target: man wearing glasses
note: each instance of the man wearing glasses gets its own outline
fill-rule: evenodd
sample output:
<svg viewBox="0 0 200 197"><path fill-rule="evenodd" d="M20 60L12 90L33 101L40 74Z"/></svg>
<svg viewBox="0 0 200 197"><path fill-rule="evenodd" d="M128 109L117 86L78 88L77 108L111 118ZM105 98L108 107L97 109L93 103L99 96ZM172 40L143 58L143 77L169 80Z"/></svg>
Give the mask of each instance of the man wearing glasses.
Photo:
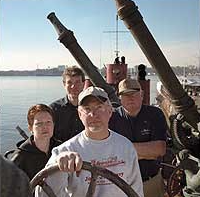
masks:
<svg viewBox="0 0 200 197"><path fill-rule="evenodd" d="M85 127L83 131L71 139L53 149L52 156L48 162L47 165L53 164L57 162L61 171L47 178L46 182L53 190L57 196L71 196L76 197L85 196L91 179L91 173L83 170L81 172L82 160L90 162L94 165L96 165L107 168L125 180L135 191L139 197L143 197L143 189L141 177L139 169L137 154L130 141L126 138L112 131L108 127L108 123L112 113L112 107L107 94L103 89L96 87L90 87L80 93L78 99L78 114ZM108 180L102 177L97 177L96 184L95 196L99 196L103 197L110 196L121 197L127 196L118 187ZM36 196L42 197L46 196L40 187L38 186L36 190ZM79 178L75 175L78 170Z"/></svg>

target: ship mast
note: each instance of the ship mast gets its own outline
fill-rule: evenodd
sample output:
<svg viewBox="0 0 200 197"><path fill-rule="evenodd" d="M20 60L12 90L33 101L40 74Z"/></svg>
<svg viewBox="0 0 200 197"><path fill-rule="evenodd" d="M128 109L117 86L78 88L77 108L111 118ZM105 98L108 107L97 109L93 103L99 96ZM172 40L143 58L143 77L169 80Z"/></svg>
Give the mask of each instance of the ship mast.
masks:
<svg viewBox="0 0 200 197"><path fill-rule="evenodd" d="M115 46L115 52L114 50L116 58L120 57L119 56L120 51L119 50L119 46L118 48L119 43L118 39L119 37L119 33L129 33L129 31L119 31L118 28L118 15L116 15L116 27L115 31L103 31L103 33L115 33L116 36L115 41L116 39Z"/></svg>
<svg viewBox="0 0 200 197"><path fill-rule="evenodd" d="M120 57L119 56L118 43L118 15L116 15L116 48L115 52L116 54L116 58Z"/></svg>

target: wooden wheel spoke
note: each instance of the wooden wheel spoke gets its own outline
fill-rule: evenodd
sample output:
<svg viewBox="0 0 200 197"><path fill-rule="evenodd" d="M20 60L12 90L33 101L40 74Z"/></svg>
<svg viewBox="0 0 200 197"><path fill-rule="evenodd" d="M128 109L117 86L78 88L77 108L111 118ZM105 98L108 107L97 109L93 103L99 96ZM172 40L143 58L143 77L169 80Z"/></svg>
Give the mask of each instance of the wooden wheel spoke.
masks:
<svg viewBox="0 0 200 197"><path fill-rule="evenodd" d="M95 191L96 185L96 181L98 176L97 173L93 172L91 172L91 180L89 185L88 190L86 194L86 197L92 197Z"/></svg>
<svg viewBox="0 0 200 197"><path fill-rule="evenodd" d="M110 171L104 168L98 166L94 166L92 165L88 162L83 161L83 165L82 168L83 170L87 170L91 172L91 181L87 192L86 197L92 197L95 191L96 185L96 181L98 176L101 176L107 179L112 182L120 188L127 196L132 197L138 197L137 193L133 190L131 186L129 185L122 179L117 175ZM44 181L45 178L51 175L59 170L58 166L59 165L55 164L46 168L45 168L36 174L34 178L31 180L30 184L32 193L33 193L35 188L37 185L41 185L41 186L45 192L49 197L56 197L56 196L50 187Z"/></svg>

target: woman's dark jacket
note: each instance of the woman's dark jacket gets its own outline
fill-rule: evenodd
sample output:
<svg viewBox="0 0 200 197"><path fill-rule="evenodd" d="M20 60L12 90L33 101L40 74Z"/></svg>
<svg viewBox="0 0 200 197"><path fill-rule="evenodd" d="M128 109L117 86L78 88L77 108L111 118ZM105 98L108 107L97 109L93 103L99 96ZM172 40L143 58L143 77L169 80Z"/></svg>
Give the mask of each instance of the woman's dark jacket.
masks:
<svg viewBox="0 0 200 197"><path fill-rule="evenodd" d="M57 146L61 143L53 138L51 138L50 143L48 154L45 153L38 149L33 142L33 136L29 136L31 137L26 140L25 140L18 142L17 146L17 150L13 153L13 155L11 159L14 163L26 173L30 179L31 180L40 170L44 168L47 162L51 155L51 152L52 148Z"/></svg>

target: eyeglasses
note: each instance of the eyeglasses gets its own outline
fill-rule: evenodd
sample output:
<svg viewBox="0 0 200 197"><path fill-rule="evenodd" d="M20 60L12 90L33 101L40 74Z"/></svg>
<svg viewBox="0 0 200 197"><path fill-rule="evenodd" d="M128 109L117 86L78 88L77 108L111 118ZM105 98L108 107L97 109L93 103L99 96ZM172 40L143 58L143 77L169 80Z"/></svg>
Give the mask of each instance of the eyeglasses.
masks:
<svg viewBox="0 0 200 197"><path fill-rule="evenodd" d="M104 105L97 105L99 106L91 107L80 107L80 112L81 110L84 114L88 115L92 113L95 114L93 113L98 114L100 114L106 111L106 109Z"/></svg>

